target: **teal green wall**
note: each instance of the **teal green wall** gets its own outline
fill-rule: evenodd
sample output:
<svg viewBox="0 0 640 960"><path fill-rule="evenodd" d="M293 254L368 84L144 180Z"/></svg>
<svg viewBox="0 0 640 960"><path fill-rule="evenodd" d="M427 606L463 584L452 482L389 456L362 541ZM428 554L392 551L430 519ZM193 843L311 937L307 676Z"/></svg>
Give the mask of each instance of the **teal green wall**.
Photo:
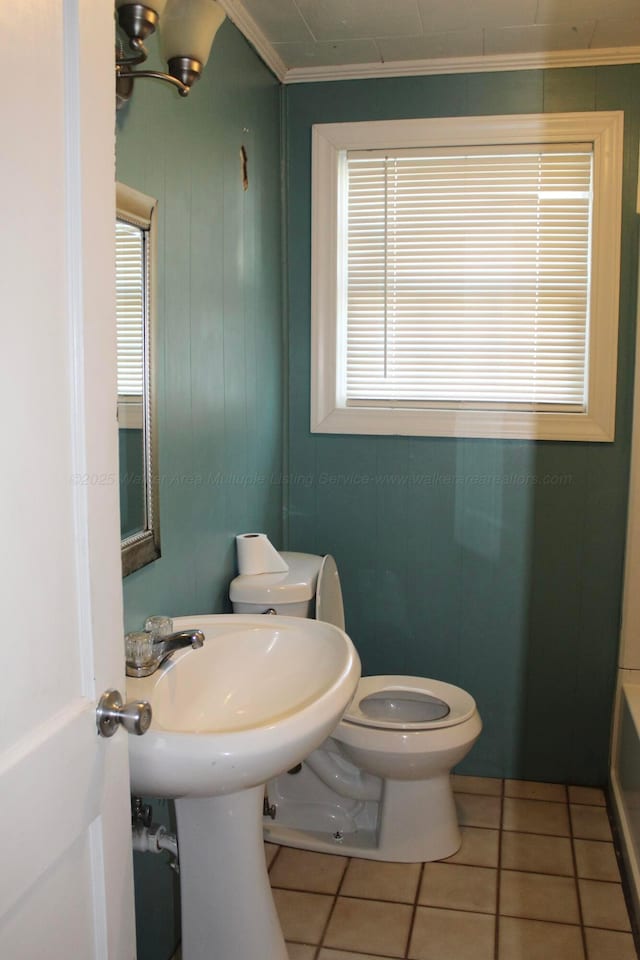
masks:
<svg viewBox="0 0 640 960"><path fill-rule="evenodd" d="M205 74L186 102L160 83L139 82L132 103L118 115L118 178L159 199L158 413L163 558L124 580L126 629L138 628L148 613L184 614L224 610L235 561L233 536L243 530L264 529L276 544L282 543L282 491L285 495L289 548L333 553L340 564L349 630L360 651L366 671L426 674L463 685L478 699L486 730L463 769L468 772L590 783L604 782L618 629L630 430L637 253L635 193L640 117L640 66L289 86L285 95L288 300L288 344L282 343L280 204L280 92L277 84L232 25L223 25ZM625 110L625 178L618 416L615 444L534 443L511 441L311 436L309 430L310 125L315 122L421 116L595 109ZM139 960L166 960L177 939L175 884L161 857L137 857ZM239 155L243 143L249 158L250 191L241 190ZM155 803L155 814L170 825L171 805ZM282 420L289 415L289 443L283 447Z"/></svg>
<svg viewBox="0 0 640 960"><path fill-rule="evenodd" d="M635 199L640 113L640 66L631 66L306 84L286 88L290 424L287 522L289 548L335 554L341 572L348 630L360 652L366 673L405 673L431 676L463 686L476 697L484 722L484 733L461 770L468 773L594 784L606 779L610 713L618 637L630 431L637 258ZM416 117L594 110L625 111L625 160L617 438L614 444L311 435L309 430L310 302L310 136L313 123Z"/></svg>
<svg viewBox="0 0 640 960"><path fill-rule="evenodd" d="M235 575L235 534L249 530L264 530L278 546L282 536L282 502L281 491L283 388L280 126L280 90L277 82L232 25L226 21L216 38L210 63L188 99L183 100L169 86L149 80L138 81L131 103L117 115L117 178L158 199L159 238L157 362L160 502L162 558L124 580L125 627L136 630L149 614L183 615L225 610L229 580ZM135 873L138 922L138 960L167 960L178 940L176 883L162 856L136 855ZM242 190L240 150L244 144L248 157L249 190ZM171 805L154 801L154 817L170 825Z"/></svg>
<svg viewBox="0 0 640 960"><path fill-rule="evenodd" d="M123 539L143 529L146 522L144 488L144 434L142 429L120 428L118 432L119 446L120 534Z"/></svg>
<svg viewBox="0 0 640 960"><path fill-rule="evenodd" d="M162 558L124 580L126 629L138 628L149 613L177 615L224 610L229 581L235 573L235 533L256 529L267 532L276 544L281 542L281 485L270 480L279 476L282 462L282 379L280 96L279 85L229 21L218 32L209 65L188 99L183 100L169 86L148 80L138 81L132 100L118 116L117 179L158 199L159 237L157 366L161 537ZM240 153L243 144L248 154L249 190L242 189Z"/></svg>

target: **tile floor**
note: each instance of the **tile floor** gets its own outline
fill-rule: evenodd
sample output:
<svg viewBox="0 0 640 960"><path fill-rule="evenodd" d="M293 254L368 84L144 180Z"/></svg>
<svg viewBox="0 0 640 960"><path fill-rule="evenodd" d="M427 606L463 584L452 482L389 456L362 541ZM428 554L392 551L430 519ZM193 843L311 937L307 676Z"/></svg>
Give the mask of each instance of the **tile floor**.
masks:
<svg viewBox="0 0 640 960"><path fill-rule="evenodd" d="M496 960L637 960L602 790L562 785L456 776L454 785L463 837L462 848L448 860L424 864L395 864L341 857L267 845L272 889L287 941L290 960Z"/></svg>

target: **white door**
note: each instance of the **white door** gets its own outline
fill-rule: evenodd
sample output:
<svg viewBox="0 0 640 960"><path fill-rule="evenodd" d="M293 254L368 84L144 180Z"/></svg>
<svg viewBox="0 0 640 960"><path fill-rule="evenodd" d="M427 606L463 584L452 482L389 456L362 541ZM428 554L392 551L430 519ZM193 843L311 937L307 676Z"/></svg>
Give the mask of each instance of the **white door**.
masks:
<svg viewBox="0 0 640 960"><path fill-rule="evenodd" d="M115 326L113 320L114 118L112 0L33 0L0 4L0 57L4 76L0 98L0 558L0 957L4 960L132 960L135 956L130 832L128 806L127 736L122 729L110 740L97 738L95 720L96 700L107 686L124 690L115 413Z"/></svg>

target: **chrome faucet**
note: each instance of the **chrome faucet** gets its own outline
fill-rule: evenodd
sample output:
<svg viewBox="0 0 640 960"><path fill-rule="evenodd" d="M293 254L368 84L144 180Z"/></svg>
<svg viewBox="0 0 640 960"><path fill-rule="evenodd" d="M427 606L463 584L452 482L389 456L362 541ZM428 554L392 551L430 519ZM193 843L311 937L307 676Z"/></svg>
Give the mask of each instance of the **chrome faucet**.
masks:
<svg viewBox="0 0 640 960"><path fill-rule="evenodd" d="M186 629L158 637L145 633L127 634L127 646L126 675L132 677L144 677L152 675L176 651L190 646L194 649L202 648L205 638L203 631L196 629Z"/></svg>

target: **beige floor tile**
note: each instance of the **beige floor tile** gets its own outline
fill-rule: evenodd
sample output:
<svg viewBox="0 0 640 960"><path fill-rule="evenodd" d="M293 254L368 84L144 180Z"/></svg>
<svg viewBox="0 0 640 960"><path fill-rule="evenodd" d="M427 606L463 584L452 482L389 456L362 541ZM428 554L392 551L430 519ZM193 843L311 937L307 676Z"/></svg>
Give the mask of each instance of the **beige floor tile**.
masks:
<svg viewBox="0 0 640 960"><path fill-rule="evenodd" d="M628 933L606 930L600 930L587 928L585 932L586 938L588 960L638 960L632 935Z"/></svg>
<svg viewBox="0 0 640 960"><path fill-rule="evenodd" d="M418 907L416 913L408 955L413 960L494 960L495 920L493 916L452 910L444 910L428 907Z"/></svg>
<svg viewBox="0 0 640 960"><path fill-rule="evenodd" d="M482 777L458 775L454 774L451 778L452 786L454 791L472 794L488 795L493 796L501 796L502 792L502 780L495 778L486 778Z"/></svg>
<svg viewBox="0 0 640 960"><path fill-rule="evenodd" d="M319 944L334 901L333 896L277 889L273 889L273 896L285 939L310 944Z"/></svg>
<svg viewBox="0 0 640 960"><path fill-rule="evenodd" d="M469 910L474 912L496 914L497 870L487 868L447 863L426 863L418 898L419 904L458 910Z"/></svg>
<svg viewBox="0 0 640 960"><path fill-rule="evenodd" d="M613 843L593 840L575 839L574 844L578 877L607 881L620 882L620 875Z"/></svg>
<svg viewBox="0 0 640 960"><path fill-rule="evenodd" d="M501 863L502 868L519 871L568 876L574 876L574 865L570 838L564 837L504 831L502 834Z"/></svg>
<svg viewBox="0 0 640 960"><path fill-rule="evenodd" d="M459 823L462 825L497 829L500 824L501 798L497 797L470 794L456 793L455 798Z"/></svg>
<svg viewBox="0 0 640 960"><path fill-rule="evenodd" d="M560 802L567 802L567 797L566 788L563 784L549 783L521 780L505 780L505 797L535 800L542 800Z"/></svg>
<svg viewBox="0 0 640 960"><path fill-rule="evenodd" d="M348 951L336 950L324 948L319 952L318 960L395 960L395 958L381 956L380 954L373 955L369 954L356 953Z"/></svg>
<svg viewBox="0 0 640 960"><path fill-rule="evenodd" d="M501 872L499 913L503 915L564 923L579 923L580 919L574 878L571 878L505 870Z"/></svg>
<svg viewBox="0 0 640 960"><path fill-rule="evenodd" d="M611 841L612 836L607 813L604 807L582 805L571 803L570 810L573 835L578 838Z"/></svg>
<svg viewBox="0 0 640 960"><path fill-rule="evenodd" d="M291 848L283 847L271 870L270 877L272 887L302 890L312 892L336 894L348 861L343 857Z"/></svg>
<svg viewBox="0 0 640 960"><path fill-rule="evenodd" d="M467 826L461 826L462 844L460 848L455 854L443 861L449 863L459 863L478 866L497 867L498 863L499 837L499 831L485 828L479 828Z"/></svg>
<svg viewBox="0 0 640 960"><path fill-rule="evenodd" d="M341 895L354 897L397 902L414 903L420 877L421 864L417 863L394 863L371 860L355 859L350 862L346 872L341 890Z"/></svg>
<svg viewBox="0 0 640 960"><path fill-rule="evenodd" d="M562 924L508 917L501 917L499 921L499 947L498 956L499 960L584 960L584 952L580 927Z"/></svg>
<svg viewBox="0 0 640 960"><path fill-rule="evenodd" d="M568 788L569 797L569 801L573 803L606 806L606 800L604 791L600 788L587 787L570 785Z"/></svg>
<svg viewBox="0 0 640 960"><path fill-rule="evenodd" d="M286 947L288 956L288 960L314 960L316 950L315 946L304 945L295 943L287 942Z"/></svg>
<svg viewBox="0 0 640 960"><path fill-rule="evenodd" d="M279 850L279 846L274 844L269 843L265 843L265 857L268 869L270 867Z"/></svg>
<svg viewBox="0 0 640 960"><path fill-rule="evenodd" d="M585 879L579 879L579 887L584 925L615 930L630 931L630 924L621 884Z"/></svg>
<svg viewBox="0 0 640 960"><path fill-rule="evenodd" d="M503 812L503 829L512 831L561 836L570 836L568 810L567 805L563 803L515 798L505 798Z"/></svg>
<svg viewBox="0 0 640 960"><path fill-rule="evenodd" d="M362 953L372 952L393 957L403 957L409 932L413 909L410 905L344 897L338 897L322 946Z"/></svg>

